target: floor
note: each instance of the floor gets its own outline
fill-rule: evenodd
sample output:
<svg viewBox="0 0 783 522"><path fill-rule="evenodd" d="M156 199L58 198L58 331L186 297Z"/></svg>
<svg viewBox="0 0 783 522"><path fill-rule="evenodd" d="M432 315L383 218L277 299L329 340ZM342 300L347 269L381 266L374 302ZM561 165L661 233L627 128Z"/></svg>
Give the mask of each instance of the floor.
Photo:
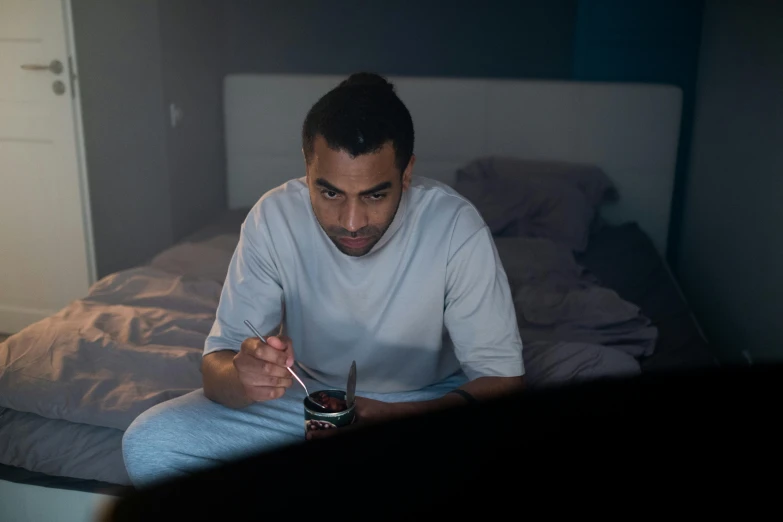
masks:
<svg viewBox="0 0 783 522"><path fill-rule="evenodd" d="M24 485L0 480L0 520L19 522L81 522L106 520L105 513L112 503L116 501L116 497L100 494L66 490L29 485Z"/></svg>

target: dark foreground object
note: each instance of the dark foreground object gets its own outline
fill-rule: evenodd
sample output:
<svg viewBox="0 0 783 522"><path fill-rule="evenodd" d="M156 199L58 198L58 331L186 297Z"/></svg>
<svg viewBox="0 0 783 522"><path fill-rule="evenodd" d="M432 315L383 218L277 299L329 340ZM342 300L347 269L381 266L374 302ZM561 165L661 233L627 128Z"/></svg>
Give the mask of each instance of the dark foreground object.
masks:
<svg viewBox="0 0 783 522"><path fill-rule="evenodd" d="M630 500L629 513L653 502L657 508L683 501L699 502L702 516L706 508L723 509L729 498L720 496L719 489L757 478L770 470L776 472L783 431L779 423L779 406L783 393L783 372L780 367L757 367L647 376L632 380L599 383L545 392L527 392L518 396L360 430L254 457L122 497L104 520L118 521L225 520L274 520L277 515L351 520L400 519L432 519L429 513L464 519L513 513L516 520L538 512L556 514L574 508L600 511ZM587 505L574 499L588 491L595 492ZM325 499L312 498L316 491L329 491Z"/></svg>

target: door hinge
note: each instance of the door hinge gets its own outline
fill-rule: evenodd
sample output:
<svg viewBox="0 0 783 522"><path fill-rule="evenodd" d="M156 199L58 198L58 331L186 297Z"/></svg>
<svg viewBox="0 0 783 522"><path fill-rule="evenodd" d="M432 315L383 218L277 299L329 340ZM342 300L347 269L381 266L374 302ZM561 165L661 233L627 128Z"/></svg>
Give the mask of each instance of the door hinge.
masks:
<svg viewBox="0 0 783 522"><path fill-rule="evenodd" d="M73 61L71 56L68 56L68 71L70 86L70 90L72 98L76 97L75 96L75 89L76 75L74 72Z"/></svg>

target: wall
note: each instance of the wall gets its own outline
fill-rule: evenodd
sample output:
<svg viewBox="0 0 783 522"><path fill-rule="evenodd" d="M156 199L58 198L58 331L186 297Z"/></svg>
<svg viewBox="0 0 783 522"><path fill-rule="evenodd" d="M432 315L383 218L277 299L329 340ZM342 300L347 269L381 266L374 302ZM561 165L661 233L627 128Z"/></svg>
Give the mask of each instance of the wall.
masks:
<svg viewBox="0 0 783 522"><path fill-rule="evenodd" d="M77 56L79 63L87 163L98 277L143 263L174 242L204 225L226 207L222 121L222 4L215 0L173 0L140 2L135 0L72 0ZM175 129L170 125L169 106L173 102L182 110L182 119Z"/></svg>
<svg viewBox="0 0 783 522"><path fill-rule="evenodd" d="M574 22L577 0L559 0L516 2L501 0L445 2L434 0L405 0L392 3L346 0L327 2L315 0L255 2L251 0L229 0L225 3L227 35L226 58L228 72L259 72L348 74L363 69L390 75L469 76L565 78L571 76Z"/></svg>
<svg viewBox="0 0 783 522"><path fill-rule="evenodd" d="M682 119L672 206L668 248L669 260L675 270L680 238L682 213L686 203L684 190L687 179L700 42L702 16L704 5L703 0L580 0L577 18L574 51L574 79L596 81L656 83L676 85L683 91Z"/></svg>
<svg viewBox="0 0 783 522"><path fill-rule="evenodd" d="M223 124L222 85L224 61L223 36L223 8L218 0L164 0L159 3L162 72L165 102L167 107L173 102L181 112L181 119L177 126L166 125L168 170L170 185L172 240L177 241L214 220L217 214L226 208L225 158Z"/></svg>
<svg viewBox="0 0 783 522"><path fill-rule="evenodd" d="M783 235L780 228L783 220L783 62L783 2L756 1L709 1L706 8L698 84L696 114L680 263L683 286L712 341L729 360L737 360L742 350L747 350L754 360L780 360L783 356L783 322L779 316L783 306Z"/></svg>
<svg viewBox="0 0 783 522"><path fill-rule="evenodd" d="M263 72L347 74L359 70L372 70L387 74L568 79L596 81L664 83L683 88L683 116L669 241L670 263L676 265L693 111L703 0L593 0L453 2L446 10L442 1L426 0L398 2L393 10L380 3L345 0L336 3L229 0L226 5L226 69L228 73Z"/></svg>
<svg viewBox="0 0 783 522"><path fill-rule="evenodd" d="M163 86L160 64L159 29L157 3L122 0L107 2L100 0L72 0L76 49L79 64L87 167L98 277L142 262L171 243L170 191L167 168L166 136L161 116L164 112Z"/></svg>
<svg viewBox="0 0 783 522"><path fill-rule="evenodd" d="M447 9L437 0L401 1L391 10L380 3L352 0L328 3L312 0L289 1L217 0L115 1L73 0L82 83L85 127L99 275L139 263L207 222L225 207L225 194L221 82L224 73L259 72L348 73L359 70L372 70L387 74L568 79L672 83L684 89L683 137L681 142L673 210L670 252L677 253L680 214L683 206L701 12L702 0L585 0L452 2ZM169 106L172 102L182 110L182 119L175 129L169 125Z"/></svg>
<svg viewBox="0 0 783 522"><path fill-rule="evenodd" d="M432 0L406 1L389 10L379 3L349 0L328 4L314 0L292 1L211 0L117 1L72 0L79 66L98 277L145 262L155 254L212 220L225 206L224 146L222 122L222 79L224 72L305 72L348 73L366 68L387 74L567 78L572 74L573 37L577 0L554 0L546 3L490 1L483 4L457 2L444 10L442 2ZM171 103L181 110L181 121L172 128L169 113Z"/></svg>

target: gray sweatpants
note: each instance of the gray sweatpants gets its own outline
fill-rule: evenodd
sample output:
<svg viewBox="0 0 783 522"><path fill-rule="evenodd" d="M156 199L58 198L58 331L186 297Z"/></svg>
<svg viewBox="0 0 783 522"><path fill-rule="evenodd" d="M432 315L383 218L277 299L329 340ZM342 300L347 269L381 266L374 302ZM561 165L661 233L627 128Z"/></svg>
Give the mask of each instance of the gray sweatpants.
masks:
<svg viewBox="0 0 783 522"><path fill-rule="evenodd" d="M196 470L213 466L254 453L270 450L304 441L304 418L303 401L305 393L296 381L281 399L255 404L241 410L230 409L207 399L201 389L157 405L140 415L130 426L123 437L123 457L131 480L136 487L146 486L160 480L184 475ZM460 373L432 386L416 391L386 394L360 393L366 397L389 402L420 401L438 398L465 383L467 379ZM311 392L328 387L298 372Z"/></svg>

